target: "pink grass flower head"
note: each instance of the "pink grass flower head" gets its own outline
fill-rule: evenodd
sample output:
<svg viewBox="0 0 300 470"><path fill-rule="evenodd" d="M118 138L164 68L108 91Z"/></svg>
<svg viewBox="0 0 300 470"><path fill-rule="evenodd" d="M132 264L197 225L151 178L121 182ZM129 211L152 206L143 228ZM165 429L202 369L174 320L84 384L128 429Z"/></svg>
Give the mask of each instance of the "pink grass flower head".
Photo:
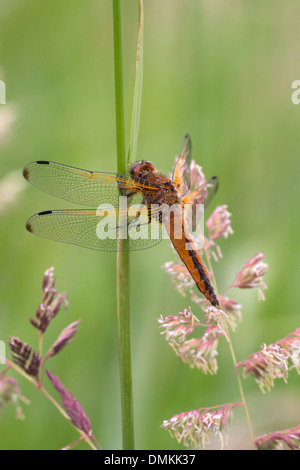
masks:
<svg viewBox="0 0 300 470"><path fill-rule="evenodd" d="M43 333L45 332L50 322L58 313L63 305L65 312L68 305L68 301L67 296L65 292L60 293L55 287L56 279L52 276L54 276L54 268L52 267L45 271L42 285L43 295L42 302L36 312L35 318L30 318L30 321L33 326Z"/></svg>
<svg viewBox="0 0 300 470"><path fill-rule="evenodd" d="M14 378L10 377L3 375L5 376L0 376L0 397L1 403L5 402L6 403L12 403L16 400L15 399L14 397L19 395L20 393L19 387L17 382ZM0 403L0 407L1 409L1 405Z"/></svg>
<svg viewBox="0 0 300 470"><path fill-rule="evenodd" d="M285 350L288 355L290 360L293 364L288 368L290 369L295 368L298 374L300 374L300 328L297 328L295 331L289 334L284 338L280 340L278 340L276 344L277 344Z"/></svg>
<svg viewBox="0 0 300 470"><path fill-rule="evenodd" d="M274 380L277 378L283 378L286 383L288 375L288 355L285 350L276 344L271 344L269 345L263 345L260 351L252 354L249 358L237 364L237 367L244 367L243 373L244 377L251 375L254 377L260 388L263 393L267 390L269 391L274 385Z"/></svg>
<svg viewBox="0 0 300 470"><path fill-rule="evenodd" d="M16 408L16 413L15 415L17 419L24 419L24 415L20 406L19 403L21 401L27 404L29 403L29 400L22 395L19 388L18 383L14 378L5 375L3 376L0 375L0 411L7 405L13 404Z"/></svg>
<svg viewBox="0 0 300 470"><path fill-rule="evenodd" d="M300 327L292 333L273 344L267 346L263 345L260 351L253 354L246 359L237 364L237 367L244 367L243 374L245 377L252 374L262 391L268 390L269 391L274 384L274 380L277 378L283 378L285 382L287 382L288 372L291 369L295 368L300 375L300 366L299 362L300 354Z"/></svg>
<svg viewBox="0 0 300 470"><path fill-rule="evenodd" d="M78 330L76 327L77 327L81 320L77 320L69 325L64 329L62 331L57 339L51 347L45 357L45 359L46 359L55 355L68 344L72 341L74 336Z"/></svg>
<svg viewBox="0 0 300 470"><path fill-rule="evenodd" d="M75 427L82 431L89 436L92 436L91 423L84 410L80 404L69 391L67 391L63 384L59 381L58 377L57 377L48 370L45 370L54 387L60 395L62 401L62 405L65 409L70 420Z"/></svg>
<svg viewBox="0 0 300 470"><path fill-rule="evenodd" d="M194 160L191 160L190 169L190 178L191 190L196 189L202 185L205 181L205 176L202 170L202 167L197 164Z"/></svg>
<svg viewBox="0 0 300 470"><path fill-rule="evenodd" d="M203 448L210 443L210 439L211 435L215 435L221 437L221 432L227 428L233 416L233 411L235 407L241 405L241 403L236 403L232 404L225 404L219 407L202 408L178 414L169 419L164 421L161 427L169 431L172 437L175 437L180 444L182 441L185 446L201 447Z"/></svg>
<svg viewBox="0 0 300 470"><path fill-rule="evenodd" d="M193 332L196 327L206 325L201 325L191 311L186 309L184 312L180 312L179 316L160 317L158 320L159 326L163 329L162 334L164 334L169 344L181 361L187 364L192 368L196 367L205 373L216 374L218 367L216 358L217 354L218 338L223 335L224 331L220 329L218 325L211 325L207 327L203 335L199 338L195 338L187 339L187 336Z"/></svg>
<svg viewBox="0 0 300 470"><path fill-rule="evenodd" d="M263 289L267 289L267 286L263 280L263 276L267 273L268 266L264 261L263 263L264 253L259 253L252 257L249 261L245 263L241 271L239 271L233 283L229 288L237 287L242 289L247 288L258 288L259 300L264 300L264 295L262 291Z"/></svg>
<svg viewBox="0 0 300 470"><path fill-rule="evenodd" d="M219 245L215 244L215 242L211 239L208 238L204 236L204 240L203 247L204 245L204 250L210 258L212 256L215 262L218 262L220 258L221 260L223 257L222 251Z"/></svg>
<svg viewBox="0 0 300 470"><path fill-rule="evenodd" d="M229 340L228 331L228 326L230 323L229 315L219 308L213 307L214 306L210 306L206 308L204 312L205 318L206 323L215 323L218 327L219 331Z"/></svg>
<svg viewBox="0 0 300 470"><path fill-rule="evenodd" d="M255 440L256 447L260 450L284 450L284 445L293 450L300 450L300 425L298 425L293 428L282 431L277 431L259 436Z"/></svg>
<svg viewBox="0 0 300 470"><path fill-rule="evenodd" d="M219 337L223 335L223 333L216 324L208 327L202 337L198 338L192 338L179 345L177 351L173 348L181 360L192 368L196 367L204 373L216 374L218 367L217 360L216 358L218 354L217 350Z"/></svg>
<svg viewBox="0 0 300 470"><path fill-rule="evenodd" d="M233 230L231 226L231 222L230 218L232 214L227 210L228 206L227 205L217 206L207 221L206 225L209 231L209 236L204 238L204 248L208 255L212 255L215 261L218 261L218 259L223 257L221 250L219 246L215 244L215 240L221 237L227 238L229 234L233 234ZM214 252L213 247L215 250Z"/></svg>
<svg viewBox="0 0 300 470"><path fill-rule="evenodd" d="M165 335L167 341L177 344L182 342L186 340L187 335L190 334L199 323L198 319L195 317L190 308L178 313L178 316L171 316L163 317L162 314L158 320L159 325L163 330L161 334Z"/></svg>
<svg viewBox="0 0 300 470"><path fill-rule="evenodd" d="M233 230L231 226L231 222L230 218L232 214L227 210L229 206L225 205L217 207L206 222L206 226L208 227L209 231L209 240L215 240L221 237L228 238L228 234L233 234Z"/></svg>
<svg viewBox="0 0 300 470"><path fill-rule="evenodd" d="M228 318L227 323L234 332L237 326L237 323L239 323L242 321L242 317L241 310L242 306L235 301L225 296L220 295L218 298L221 309L228 315Z"/></svg>
<svg viewBox="0 0 300 470"><path fill-rule="evenodd" d="M171 277L172 283L175 288L182 296L186 296L187 292L189 292L194 286L194 281L184 264L176 264L173 262L166 262L162 267Z"/></svg>
<svg viewBox="0 0 300 470"><path fill-rule="evenodd" d="M37 352L32 351L32 347L22 341L18 338L14 337L10 337L8 344L12 352L12 357L14 362L22 368L28 375L38 378L40 364L41 360Z"/></svg>

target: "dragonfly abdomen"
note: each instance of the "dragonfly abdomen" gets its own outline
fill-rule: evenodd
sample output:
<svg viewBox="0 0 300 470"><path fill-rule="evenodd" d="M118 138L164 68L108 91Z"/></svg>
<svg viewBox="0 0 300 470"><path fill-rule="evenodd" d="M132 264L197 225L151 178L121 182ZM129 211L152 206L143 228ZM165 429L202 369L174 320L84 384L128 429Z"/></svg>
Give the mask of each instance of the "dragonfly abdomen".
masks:
<svg viewBox="0 0 300 470"><path fill-rule="evenodd" d="M182 235L178 238L175 237L171 227L172 227L172 223L171 223L169 235L173 245L195 282L196 286L209 302L214 306L218 306L219 304L218 300L211 282L206 268L199 254L195 248L192 242L187 238L185 232L183 224L182 227Z"/></svg>
<svg viewBox="0 0 300 470"><path fill-rule="evenodd" d="M210 301L213 306L220 305L215 294L214 289L211 283L205 266L202 261L197 251L189 250L189 256L184 262L184 263L189 271L201 293Z"/></svg>

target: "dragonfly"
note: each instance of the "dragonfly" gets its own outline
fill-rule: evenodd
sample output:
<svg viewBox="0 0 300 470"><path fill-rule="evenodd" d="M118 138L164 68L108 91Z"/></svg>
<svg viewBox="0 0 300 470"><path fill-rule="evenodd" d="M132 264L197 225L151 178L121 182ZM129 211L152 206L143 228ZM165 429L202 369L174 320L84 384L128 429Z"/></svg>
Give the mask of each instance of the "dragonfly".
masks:
<svg viewBox="0 0 300 470"><path fill-rule="evenodd" d="M85 209L48 210L35 214L26 221L26 228L30 233L57 241L73 244L90 249L106 251L131 250L138 250L152 247L161 241L164 228L175 249L194 281L198 289L213 306L219 305L208 271L196 247L181 209L187 205L192 208L191 214L192 226L194 222L196 205L201 204L206 208L218 188L218 179L215 175L195 189L191 186L191 140L188 133L184 139L179 158L175 164L171 179L156 170L153 162L144 160L133 163L127 175L86 170L54 162L42 160L29 163L23 170L23 177L34 186L50 194L73 203L90 207ZM158 227L158 231L153 230L153 226ZM175 206L176 210L167 210Z"/></svg>

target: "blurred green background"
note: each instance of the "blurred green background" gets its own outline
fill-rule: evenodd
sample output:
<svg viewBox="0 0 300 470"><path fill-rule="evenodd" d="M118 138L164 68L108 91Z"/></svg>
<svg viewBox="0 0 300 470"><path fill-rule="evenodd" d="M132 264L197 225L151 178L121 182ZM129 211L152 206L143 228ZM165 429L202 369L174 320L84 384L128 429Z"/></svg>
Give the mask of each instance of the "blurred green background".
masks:
<svg viewBox="0 0 300 470"><path fill-rule="evenodd" d="M261 250L270 268L265 280L268 285L265 302L258 302L256 291L232 291L230 296L243 305L243 321L232 338L238 361L260 348L263 342L272 343L299 327L299 141L300 107L291 103L291 83L300 78L299 45L299 25L300 5L298 1L223 0L145 0L144 83L138 152L140 159L151 159L159 169L169 175L186 131L192 136L194 159L202 166L206 176L217 174L220 180L219 191L212 204L227 204L232 216L234 235L220 242L224 258L214 265L220 292L228 286L245 261ZM116 257L114 253L95 252L34 237L25 231L24 222L32 214L42 210L72 207L22 182L21 169L30 161L45 159L93 170L116 171L116 157L112 9L111 0L9 0L0 0L0 78L6 83L6 105L0 105L0 181L8 177L20 181L20 193L10 202L4 202L12 186L1 191L0 234L0 339L4 341L12 334L36 346L37 333L28 322L41 301L41 281L46 267L55 266L58 288L69 293L69 309L52 323L45 338L50 344L66 325L79 318L83 321L75 341L47 364L50 369L81 402L91 420L94 433L103 449L117 449L122 447L117 345L116 304ZM240 400L234 370L225 340L219 342L219 374L207 377L180 362L159 332L156 320L160 315L175 315L190 304L195 314L201 315L197 306L174 290L170 278L160 267L174 257L166 240L149 251L133 253L131 258L132 342L136 446L140 449L182 449L159 425L176 413L201 407ZM13 407L5 409L0 419L0 449L56 449L77 438L76 432L32 386L20 377L19 383L24 394L32 403L23 407L26 421L15 421ZM252 378L243 381L256 435L297 425L300 421L299 376L291 371L288 386L278 379L272 392L262 395ZM137 1L122 2L126 137L128 142L134 81L138 18ZM237 409L229 433L229 448L247 448L250 444L243 410Z"/></svg>

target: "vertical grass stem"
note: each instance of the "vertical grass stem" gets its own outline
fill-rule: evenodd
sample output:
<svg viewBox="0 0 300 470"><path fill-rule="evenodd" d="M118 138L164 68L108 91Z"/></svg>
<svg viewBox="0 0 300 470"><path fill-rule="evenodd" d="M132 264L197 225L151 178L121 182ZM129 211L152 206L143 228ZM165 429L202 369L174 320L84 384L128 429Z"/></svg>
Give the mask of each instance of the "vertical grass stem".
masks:
<svg viewBox="0 0 300 470"><path fill-rule="evenodd" d="M129 265L129 253L126 249L127 239L118 239L117 270L117 305L118 327L119 361L120 378L122 422L123 450L134 450L133 400L132 383L131 358L130 323L130 288ZM126 173L128 164L125 153L124 110L123 83L122 49L120 0L113 0L113 24L114 46L115 91L116 117L117 157L117 172L122 174Z"/></svg>

